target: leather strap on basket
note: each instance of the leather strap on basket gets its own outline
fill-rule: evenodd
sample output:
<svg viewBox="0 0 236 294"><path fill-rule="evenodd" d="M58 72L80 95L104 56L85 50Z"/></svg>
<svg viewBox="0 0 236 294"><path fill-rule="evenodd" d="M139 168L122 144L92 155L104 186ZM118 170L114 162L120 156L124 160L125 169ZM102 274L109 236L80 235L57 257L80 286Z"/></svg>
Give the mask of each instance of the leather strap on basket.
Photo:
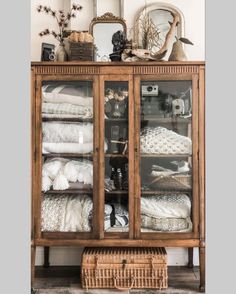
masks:
<svg viewBox="0 0 236 294"><path fill-rule="evenodd" d="M123 291L130 290L133 288L135 280L135 279L132 275L131 280L131 282L129 287L121 287L117 286L117 283L118 277L114 277L113 279L114 283L114 287L119 290Z"/></svg>

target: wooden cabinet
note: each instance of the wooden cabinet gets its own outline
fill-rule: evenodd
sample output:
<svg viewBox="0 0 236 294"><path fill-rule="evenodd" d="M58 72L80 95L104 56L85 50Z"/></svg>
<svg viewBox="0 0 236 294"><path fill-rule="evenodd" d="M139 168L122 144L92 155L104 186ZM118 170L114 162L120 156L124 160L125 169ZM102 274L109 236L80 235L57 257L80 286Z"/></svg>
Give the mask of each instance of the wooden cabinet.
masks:
<svg viewBox="0 0 236 294"><path fill-rule="evenodd" d="M35 246L83 246L182 247L189 247L189 261L192 265L192 247L200 247L201 286L203 290L205 271L205 204L204 101L204 62L123 63L69 62L60 63L44 62L33 62L32 67L32 270L34 270Z"/></svg>

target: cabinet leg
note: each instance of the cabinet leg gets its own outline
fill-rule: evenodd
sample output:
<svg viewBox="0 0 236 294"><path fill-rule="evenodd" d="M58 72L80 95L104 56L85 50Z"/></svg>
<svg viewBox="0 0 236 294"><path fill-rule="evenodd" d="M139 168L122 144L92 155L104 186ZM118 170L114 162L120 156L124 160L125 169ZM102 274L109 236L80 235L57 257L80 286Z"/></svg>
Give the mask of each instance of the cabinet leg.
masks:
<svg viewBox="0 0 236 294"><path fill-rule="evenodd" d="M35 260L36 250L36 246L32 245L31 246L31 286L33 290L35 275Z"/></svg>
<svg viewBox="0 0 236 294"><path fill-rule="evenodd" d="M193 254L194 248L188 248L188 268L193 268Z"/></svg>
<svg viewBox="0 0 236 294"><path fill-rule="evenodd" d="M48 246L44 247L44 266L43 264L44 268L48 268L50 266L49 259L49 252L50 248Z"/></svg>
<svg viewBox="0 0 236 294"><path fill-rule="evenodd" d="M205 292L205 245L204 247L200 247L199 250L200 267L200 288L199 286L200 292Z"/></svg>

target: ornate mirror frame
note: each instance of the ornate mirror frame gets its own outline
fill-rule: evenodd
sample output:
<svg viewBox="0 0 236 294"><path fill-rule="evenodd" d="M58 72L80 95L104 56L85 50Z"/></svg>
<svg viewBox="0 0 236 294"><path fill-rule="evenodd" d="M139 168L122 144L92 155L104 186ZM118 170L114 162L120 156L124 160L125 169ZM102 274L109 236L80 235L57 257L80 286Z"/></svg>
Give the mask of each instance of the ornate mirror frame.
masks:
<svg viewBox="0 0 236 294"><path fill-rule="evenodd" d="M119 16L120 18L124 18L124 0L116 0L119 1ZM93 12L94 18L98 17L97 13L97 9L98 3L97 5L98 0L93 0Z"/></svg>
<svg viewBox="0 0 236 294"><path fill-rule="evenodd" d="M127 36L127 28L126 23L124 19L120 17L118 17L109 12L108 12L103 15L99 17L95 17L91 22L89 28L89 33L93 35L93 29L94 25L102 23L104 24L105 23L111 24L112 23L120 23L123 27L125 33Z"/></svg>
<svg viewBox="0 0 236 294"><path fill-rule="evenodd" d="M139 31L139 27L136 26L136 24L141 15L146 11L147 15L148 14L153 11L158 10L164 10L169 12L173 14L177 14L179 16L180 22L177 28L177 35L179 38L184 36L185 32L185 21L183 13L176 7L173 5L166 3L158 2L160 3L156 3L145 6L141 8L138 12L135 17L134 26L134 40L136 44L140 44L140 38Z"/></svg>

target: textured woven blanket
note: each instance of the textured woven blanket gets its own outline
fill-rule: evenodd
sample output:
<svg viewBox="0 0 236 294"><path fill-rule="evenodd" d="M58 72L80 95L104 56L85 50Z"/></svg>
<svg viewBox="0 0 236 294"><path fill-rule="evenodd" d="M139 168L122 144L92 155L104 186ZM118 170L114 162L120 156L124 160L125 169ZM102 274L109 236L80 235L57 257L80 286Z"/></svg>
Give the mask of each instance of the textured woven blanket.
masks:
<svg viewBox="0 0 236 294"><path fill-rule="evenodd" d="M190 138L180 135L172 131L162 127L146 127L141 130L140 138L141 150L142 153L153 154L151 153L160 154L192 154L192 142Z"/></svg>
<svg viewBox="0 0 236 294"><path fill-rule="evenodd" d="M88 107L66 103L60 103L62 104L54 103L42 103L42 113L53 114L59 114L63 115L68 114L76 115L78 117L85 118L89 118L93 117L93 111L92 107Z"/></svg>
<svg viewBox="0 0 236 294"><path fill-rule="evenodd" d="M184 194L173 194L169 195L159 195L153 196L141 197L141 214L156 218L185 218L190 217L191 207L191 202L188 196Z"/></svg>
<svg viewBox="0 0 236 294"><path fill-rule="evenodd" d="M89 214L91 216L93 205L92 199L86 195L75 196L65 195L48 195L44 197L42 203L42 210L41 227L42 231L50 231L73 232L80 232L91 231L91 223L89 218ZM110 205L105 205L105 209L104 213L105 217L111 213L112 209ZM107 222L106 225L107 228Z"/></svg>
<svg viewBox="0 0 236 294"><path fill-rule="evenodd" d="M176 231L177 232L188 232L192 230L192 224L190 218L155 218L144 215L141 215L141 228L145 228L150 229L155 231L172 232Z"/></svg>

